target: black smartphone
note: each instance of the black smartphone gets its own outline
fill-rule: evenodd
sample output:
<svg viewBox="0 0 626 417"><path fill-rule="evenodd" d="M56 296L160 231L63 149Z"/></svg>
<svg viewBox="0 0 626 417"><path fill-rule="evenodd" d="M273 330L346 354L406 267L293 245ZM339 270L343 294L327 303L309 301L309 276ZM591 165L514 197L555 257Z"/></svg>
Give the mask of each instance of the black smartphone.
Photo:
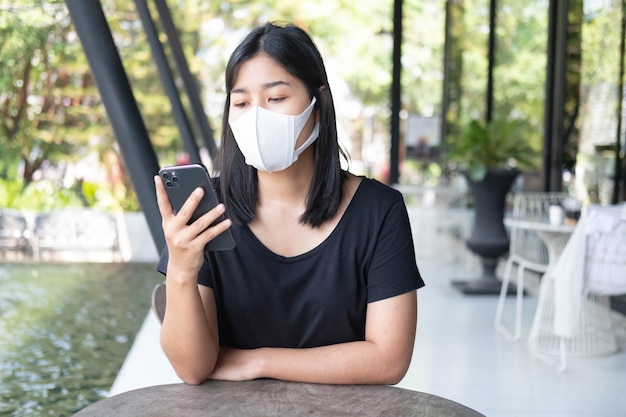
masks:
<svg viewBox="0 0 626 417"><path fill-rule="evenodd" d="M192 223L217 205L218 203L217 197L207 170L203 165L197 164L184 165L165 167L160 170L159 174L162 179L169 198L175 213L178 212L191 194L196 188L201 187L204 191L204 195L189 221L188 224ZM213 251L234 249L235 242L230 230L226 230L208 243L205 249ZM222 216L214 223L217 223L225 218Z"/></svg>

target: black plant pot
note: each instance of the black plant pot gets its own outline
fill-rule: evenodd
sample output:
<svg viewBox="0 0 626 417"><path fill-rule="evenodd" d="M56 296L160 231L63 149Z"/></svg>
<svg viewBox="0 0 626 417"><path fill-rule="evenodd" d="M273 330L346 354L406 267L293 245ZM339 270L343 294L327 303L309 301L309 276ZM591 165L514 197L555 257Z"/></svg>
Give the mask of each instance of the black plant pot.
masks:
<svg viewBox="0 0 626 417"><path fill-rule="evenodd" d="M478 182L474 181L464 172L466 178L474 200L475 216L472 233L465 245L474 253L480 256L483 270L481 279L466 281L457 281L453 283L465 294L498 294L502 285L495 275L495 270L498 258L509 251L509 238L503 223L505 200L507 194L520 171L509 169L490 169L484 179Z"/></svg>

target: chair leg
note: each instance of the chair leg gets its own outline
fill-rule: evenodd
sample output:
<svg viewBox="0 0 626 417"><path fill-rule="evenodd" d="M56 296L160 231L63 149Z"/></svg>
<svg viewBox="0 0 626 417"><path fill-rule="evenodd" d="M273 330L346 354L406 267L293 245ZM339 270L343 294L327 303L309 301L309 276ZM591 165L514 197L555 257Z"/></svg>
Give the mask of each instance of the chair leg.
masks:
<svg viewBox="0 0 626 417"><path fill-rule="evenodd" d="M495 322L495 328L501 332L510 339L515 340L513 332L507 327L503 323L502 319L504 306L506 299L510 280L510 276L512 265L514 261L512 258L508 258L506 263L499 297L496 311Z"/></svg>
<svg viewBox="0 0 626 417"><path fill-rule="evenodd" d="M517 277L516 305L515 322L515 332L513 336L513 340L518 341L521 336L521 332L523 312L522 310L523 304L524 278L525 267L520 263L518 266Z"/></svg>

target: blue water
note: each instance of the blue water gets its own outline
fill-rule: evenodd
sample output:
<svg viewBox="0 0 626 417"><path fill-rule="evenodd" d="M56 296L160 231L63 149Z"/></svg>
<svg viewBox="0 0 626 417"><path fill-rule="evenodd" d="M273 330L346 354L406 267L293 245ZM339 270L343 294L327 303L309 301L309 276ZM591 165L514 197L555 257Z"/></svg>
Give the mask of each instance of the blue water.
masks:
<svg viewBox="0 0 626 417"><path fill-rule="evenodd" d="M150 294L153 287L164 279L154 269L154 265L134 264L0 264L0 416L70 416L89 404L106 396L150 307Z"/></svg>

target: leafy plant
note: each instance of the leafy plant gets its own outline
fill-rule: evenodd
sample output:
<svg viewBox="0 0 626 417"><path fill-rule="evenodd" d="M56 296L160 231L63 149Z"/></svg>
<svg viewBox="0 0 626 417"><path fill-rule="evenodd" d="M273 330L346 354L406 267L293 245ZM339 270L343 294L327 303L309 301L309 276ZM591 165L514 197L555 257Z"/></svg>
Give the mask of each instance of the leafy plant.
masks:
<svg viewBox="0 0 626 417"><path fill-rule="evenodd" d="M471 179L475 181L481 181L487 173L488 169L509 167L514 168L535 168L538 163L539 152L531 146L524 136L525 123L520 120L493 120L486 124L474 119L469 122L461 131L459 135L448 139L448 146L447 153L449 161L458 164L461 169L466 169Z"/></svg>

